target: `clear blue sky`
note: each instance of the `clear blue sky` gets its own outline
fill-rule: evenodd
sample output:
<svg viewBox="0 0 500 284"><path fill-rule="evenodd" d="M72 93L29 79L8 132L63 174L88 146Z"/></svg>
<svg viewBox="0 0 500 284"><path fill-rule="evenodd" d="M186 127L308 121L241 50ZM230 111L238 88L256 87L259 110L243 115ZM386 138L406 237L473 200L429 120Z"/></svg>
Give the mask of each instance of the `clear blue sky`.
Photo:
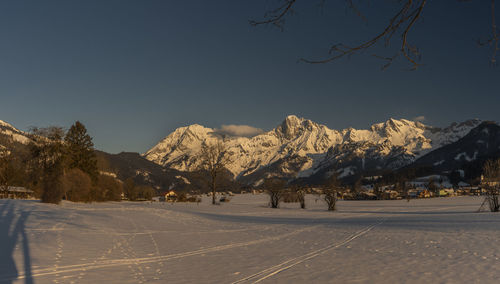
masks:
<svg viewBox="0 0 500 284"><path fill-rule="evenodd" d="M489 66L490 48L479 48L475 41L490 35L490 14L488 1L473 1L466 3L451 1L429 1L423 18L410 36L410 41L418 45L422 53L422 68L411 73L406 62L397 62L386 71L380 71L382 62L370 56L374 52L391 56L395 49L387 50L380 48L326 65L311 65L296 62L299 57L321 58L333 43L356 43L380 30L394 11L394 1L361 6L368 19L368 24L362 21L340 1L328 1L324 8L318 8L319 1L299 1L298 13L289 19L284 32L271 27L250 27L248 19L259 19L274 2L269 0L218 0L214 1L120 0L43 1L5 0L0 2L0 118L23 130L36 126L58 125L68 127L76 120L83 122L93 137L96 148L114 153L122 151L144 152L177 127L195 123L217 128L224 124L244 124L268 130L274 127L289 114L296 114L337 129L349 127L363 128L391 117L411 119L418 116L425 116L427 124L441 126L471 118L500 121L500 68Z"/></svg>

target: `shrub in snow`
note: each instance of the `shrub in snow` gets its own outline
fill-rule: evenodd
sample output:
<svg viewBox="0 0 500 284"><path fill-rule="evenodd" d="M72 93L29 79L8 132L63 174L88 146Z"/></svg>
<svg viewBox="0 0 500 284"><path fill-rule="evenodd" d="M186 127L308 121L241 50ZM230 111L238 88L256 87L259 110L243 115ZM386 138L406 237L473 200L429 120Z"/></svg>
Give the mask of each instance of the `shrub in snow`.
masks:
<svg viewBox="0 0 500 284"><path fill-rule="evenodd" d="M286 181L281 179L275 178L269 178L271 179L266 179L263 184L263 186L267 194L269 195L270 199L270 203L269 203L271 208L277 208L279 207L279 203L282 199L284 194L285 194L285 189Z"/></svg>
<svg viewBox="0 0 500 284"><path fill-rule="evenodd" d="M332 211L336 210L337 193L341 190L340 183L337 178L336 174L332 174L325 184L321 189L321 195L322 195L325 202L327 203L328 211Z"/></svg>
<svg viewBox="0 0 500 284"><path fill-rule="evenodd" d="M499 198L500 180L500 159L493 161L491 160L486 162L483 169L482 185L486 192L486 198L485 202L487 202L489 206L491 212L498 212L500 208Z"/></svg>

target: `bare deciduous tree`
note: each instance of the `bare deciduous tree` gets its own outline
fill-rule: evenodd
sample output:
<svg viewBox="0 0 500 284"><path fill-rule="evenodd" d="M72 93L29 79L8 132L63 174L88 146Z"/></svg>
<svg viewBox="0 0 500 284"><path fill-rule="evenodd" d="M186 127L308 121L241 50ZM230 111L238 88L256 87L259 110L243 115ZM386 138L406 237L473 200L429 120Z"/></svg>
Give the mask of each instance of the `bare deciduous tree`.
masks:
<svg viewBox="0 0 500 284"><path fill-rule="evenodd" d="M264 181L263 186L267 194L269 195L270 199L270 204L271 208L277 208L279 207L279 203L283 197L285 193L286 180L275 178L269 178Z"/></svg>
<svg viewBox="0 0 500 284"><path fill-rule="evenodd" d="M496 160L497 161L490 160L485 163L483 170L483 175L482 186L486 191L486 195L485 200L488 204L491 212L498 212L500 209L499 197L500 185L500 159Z"/></svg>
<svg viewBox="0 0 500 284"><path fill-rule="evenodd" d="M321 193L323 197L323 198L327 204L328 208L329 211L333 211L336 210L336 206L337 196L341 189L340 183L337 178L336 174L332 174L332 175L322 187L321 189Z"/></svg>
<svg viewBox="0 0 500 284"><path fill-rule="evenodd" d="M303 209L307 208L306 207L305 200L306 189L304 186L298 185L292 185L290 188L290 192L294 197L295 201L300 203L300 207Z"/></svg>
<svg viewBox="0 0 500 284"><path fill-rule="evenodd" d="M61 200L64 194L64 189L62 183L62 178L64 171L64 147L63 142L64 132L62 128L58 127L48 127L50 128L34 129L32 130L34 142L31 145L31 152L32 156L30 169L34 174L35 179L34 183L41 188L41 201L47 203L53 203L58 204Z"/></svg>
<svg viewBox="0 0 500 284"><path fill-rule="evenodd" d="M383 193L383 191L381 187L378 183L375 183L373 189L373 193L376 195L377 199L382 199Z"/></svg>
<svg viewBox="0 0 500 284"><path fill-rule="evenodd" d="M3 194L4 191L6 196L7 196L7 191L8 187L11 177L10 171L11 165L11 155L9 151L4 147L0 149L0 198Z"/></svg>
<svg viewBox="0 0 500 284"><path fill-rule="evenodd" d="M212 204L216 204L216 195L217 183L218 179L225 168L230 162L230 158L226 153L227 150L224 144L218 139L216 143L211 143L203 142L201 150L201 156L200 156L202 160L201 169L207 171L210 177L209 185L212 193Z"/></svg>
<svg viewBox="0 0 500 284"><path fill-rule="evenodd" d="M77 168L73 168L64 173L62 180L63 187L64 189L65 199L75 202L90 202L90 194L92 186L91 179L86 173Z"/></svg>
<svg viewBox="0 0 500 284"><path fill-rule="evenodd" d="M122 183L118 181L118 180L111 176L105 175L99 175L97 186L95 187L100 194L99 194L102 199L102 200L111 201L120 201L122 196L123 188L123 187Z"/></svg>
<svg viewBox="0 0 500 284"><path fill-rule="evenodd" d="M377 33L370 38L363 40L360 44L352 45L348 45L341 43L332 45L329 50L328 54L325 59L315 60L300 58L300 61L308 63L315 64L331 62L337 59L365 51L381 42L388 48L395 35L399 35L399 42L397 51L394 55L386 56L373 55L387 62L381 69L387 68L397 57L402 56L408 61L414 70L419 66L420 50L414 45L410 44L409 39L409 35L417 22L422 16L427 0L402 0L393 2L399 7L389 20L388 24ZM251 19L250 24L254 26L263 25L274 25L282 30L287 16L294 14L297 0L280 0L276 8L267 11L264 15L264 19L257 21ZM500 36L495 21L495 0L491 0L491 20L492 34L491 38L485 41L479 42L480 45L488 45L492 46L493 52L491 59L491 63L495 65L497 52L500 49L498 44ZM353 0L345 0L346 5L359 17L366 21L366 17L361 12ZM319 0L320 4L324 4L327 0ZM459 3L471 0L458 0Z"/></svg>

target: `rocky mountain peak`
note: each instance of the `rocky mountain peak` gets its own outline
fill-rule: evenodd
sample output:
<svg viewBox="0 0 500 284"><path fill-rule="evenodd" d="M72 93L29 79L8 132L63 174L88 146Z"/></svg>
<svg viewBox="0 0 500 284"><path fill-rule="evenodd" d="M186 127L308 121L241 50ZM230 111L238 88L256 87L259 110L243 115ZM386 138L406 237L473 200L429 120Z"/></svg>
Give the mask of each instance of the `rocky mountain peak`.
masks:
<svg viewBox="0 0 500 284"><path fill-rule="evenodd" d="M289 115L274 129L251 138L223 139L234 162L226 168L243 182L256 182L264 176L271 175L292 177L305 177L335 167L351 167L349 172L354 172L358 170L391 169L407 165L428 152L458 140L467 134L479 122L473 121L456 124L445 129L431 127L415 121L391 118L384 122L372 125L370 129L361 129L347 128L339 131L294 115ZM194 166L200 163L199 155L202 142L207 139L215 139L219 137L215 130L196 124L177 129L143 156L149 160L164 166L183 171L195 170ZM328 149L337 149L336 155L327 155Z"/></svg>
<svg viewBox="0 0 500 284"><path fill-rule="evenodd" d="M300 118L294 115L288 115L284 121L276 128L276 132L282 135L285 139L289 140L300 135L305 131L311 131L319 125L309 120L302 118Z"/></svg>

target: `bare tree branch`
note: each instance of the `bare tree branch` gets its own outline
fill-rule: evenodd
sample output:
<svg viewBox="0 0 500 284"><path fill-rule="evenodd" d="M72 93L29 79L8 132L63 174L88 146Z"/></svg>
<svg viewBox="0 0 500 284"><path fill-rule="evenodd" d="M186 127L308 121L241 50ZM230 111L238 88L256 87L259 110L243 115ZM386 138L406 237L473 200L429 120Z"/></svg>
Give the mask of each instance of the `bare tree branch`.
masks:
<svg viewBox="0 0 500 284"><path fill-rule="evenodd" d="M266 20L258 21L250 20L250 25L255 26L259 25L272 24L276 26L281 29L283 29L284 19L285 16L290 13L293 13L292 6L295 4L296 0L284 0L284 4L279 7L266 13L263 18L267 18Z"/></svg>
<svg viewBox="0 0 500 284"><path fill-rule="evenodd" d="M345 0L349 8L360 18L365 22L369 21L367 19L361 12L353 2L352 0Z"/></svg>
<svg viewBox="0 0 500 284"><path fill-rule="evenodd" d="M226 146L219 140L214 143L208 143L206 141L202 144L201 153L202 162L199 168L208 172L210 176L210 184L209 184L212 194L212 204L216 204L216 198L217 182L220 177L220 175L225 169L225 168L231 161L229 157L226 152L227 152Z"/></svg>
<svg viewBox="0 0 500 284"><path fill-rule="evenodd" d="M498 42L499 42L499 33L498 29L496 25L495 12L495 0L491 0L491 23L492 33L491 38L488 39L484 41L478 40L477 42L479 46L482 46L491 45L493 49L492 54L490 61L492 65L496 65L496 60L497 52L500 50Z"/></svg>
<svg viewBox="0 0 500 284"><path fill-rule="evenodd" d="M391 57L382 57L389 62L381 68L383 69L387 68L400 53L413 65L412 70L415 70L419 65L414 57L419 57L418 48L408 45L408 35L415 22L416 22L421 15L427 0L421 0L416 3L412 0L408 0L389 22L382 32L378 34L370 40L366 41L359 45L351 47L344 44L338 44L331 47L329 52L332 56L322 60L312 60L301 58L300 61L312 64L318 64L327 63L343 57L347 55L348 56L358 52L366 50L374 45L384 38L385 40L385 45L388 46L394 34L402 27L404 23L408 22L408 24L402 33L401 46L399 53Z"/></svg>
<svg viewBox="0 0 500 284"><path fill-rule="evenodd" d="M395 59L400 55L411 65L411 70L416 70L419 65L420 55L419 49L415 46L409 43L409 36L416 23L422 16L427 0L399 0L400 8L381 32L360 44L352 46L341 43L331 46L328 52L329 56L323 59L315 60L300 57L299 61L311 64L322 64L331 62L343 57L352 55L356 53L362 52L372 47L381 41L384 41L385 48L389 46L395 34L400 34L400 47L397 53L392 56L385 56L373 55L387 62L381 68L385 69L390 66ZM297 1L295 0L282 0L280 6L266 13L263 21L250 21L251 25L256 26L260 25L271 24L283 29L283 25L286 17L294 12L293 8ZM479 42L480 45L493 45L493 51L491 62L496 64L496 56L500 48L498 43L500 37L495 20L495 0L491 0L492 33L492 38L484 42ZM353 0L345 0L346 5L358 16L366 22L365 17L355 4ZM324 6L325 0L320 0L320 5ZM471 0L457 0L460 2L466 2Z"/></svg>
<svg viewBox="0 0 500 284"><path fill-rule="evenodd" d="M496 24L495 19L495 0L491 0L491 10L492 26L493 52L491 60L492 64L495 65L496 63L496 55L499 49L498 43L499 39L499 35L498 33Z"/></svg>

